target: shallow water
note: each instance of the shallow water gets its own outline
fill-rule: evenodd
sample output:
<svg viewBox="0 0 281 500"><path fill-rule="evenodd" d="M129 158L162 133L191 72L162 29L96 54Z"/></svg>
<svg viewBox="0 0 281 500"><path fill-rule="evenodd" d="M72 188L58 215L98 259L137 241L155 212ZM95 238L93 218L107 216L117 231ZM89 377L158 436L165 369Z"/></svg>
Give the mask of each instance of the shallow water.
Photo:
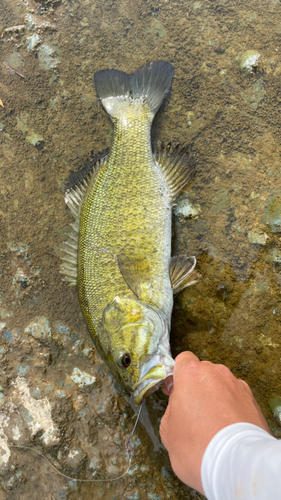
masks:
<svg viewBox="0 0 281 500"><path fill-rule="evenodd" d="M134 453L130 473L118 482L84 483L70 482L57 475L43 459L22 450L12 448L10 443L32 446L46 454L63 473L80 478L116 477L127 469L125 439L132 430L134 413L124 393L111 379L106 368L96 355L80 311L76 291L62 282L57 255L71 216L64 204L63 188L70 172L84 166L93 155L111 145L112 127L96 96L93 81L93 72L105 68L117 68L130 72L147 61L166 59L174 63L175 73L171 91L154 122L153 136L168 142L187 144L197 153L198 165L197 174L187 192L181 196L174 217L174 252L197 256L202 281L179 295L175 302L171 339L174 354L189 348L202 359L225 364L238 376L249 383L275 435L281 437L280 417L281 395L280 367L281 208L280 146L281 6L279 1L143 1L2 0L0 7L1 64L0 95L1 183L0 223L1 227L1 297L0 316L1 338L0 440L1 482L0 499L129 499L199 499L200 495L181 484L174 476L158 436L158 426L166 405L165 395L155 394L147 400L147 409L132 441Z"/></svg>

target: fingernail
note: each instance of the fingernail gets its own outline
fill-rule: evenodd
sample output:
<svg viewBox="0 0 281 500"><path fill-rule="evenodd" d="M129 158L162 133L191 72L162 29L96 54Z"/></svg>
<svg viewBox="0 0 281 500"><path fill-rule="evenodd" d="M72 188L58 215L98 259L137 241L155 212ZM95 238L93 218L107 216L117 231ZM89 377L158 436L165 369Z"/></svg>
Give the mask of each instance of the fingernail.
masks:
<svg viewBox="0 0 281 500"><path fill-rule="evenodd" d="M165 379L165 383L167 390L169 393L170 394L172 390L173 386L173 377L172 375L170 376Z"/></svg>

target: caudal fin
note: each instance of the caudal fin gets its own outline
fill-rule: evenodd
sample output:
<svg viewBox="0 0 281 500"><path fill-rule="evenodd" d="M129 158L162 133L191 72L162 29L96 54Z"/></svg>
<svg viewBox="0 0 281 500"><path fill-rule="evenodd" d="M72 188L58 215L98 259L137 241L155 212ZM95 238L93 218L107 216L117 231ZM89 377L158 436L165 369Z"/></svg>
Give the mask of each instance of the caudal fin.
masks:
<svg viewBox="0 0 281 500"><path fill-rule="evenodd" d="M166 61L161 60L146 64L131 74L126 73L115 69L109 70L102 70L96 73L94 77L97 94L106 110L112 117L118 117L121 105L125 103L130 103L137 100L148 105L149 109L155 114L159 108L170 87L173 74L173 65Z"/></svg>

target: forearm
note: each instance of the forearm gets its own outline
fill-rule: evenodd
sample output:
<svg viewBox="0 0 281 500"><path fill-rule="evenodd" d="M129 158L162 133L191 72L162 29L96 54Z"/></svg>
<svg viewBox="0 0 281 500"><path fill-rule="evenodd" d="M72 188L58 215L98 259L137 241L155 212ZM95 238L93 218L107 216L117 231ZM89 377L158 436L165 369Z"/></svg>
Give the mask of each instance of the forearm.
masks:
<svg viewBox="0 0 281 500"><path fill-rule="evenodd" d="M237 423L222 429L210 442L204 454L201 469L201 477L206 497L210 500L280 500L281 496L281 442L259 427L252 424L242 423Z"/></svg>

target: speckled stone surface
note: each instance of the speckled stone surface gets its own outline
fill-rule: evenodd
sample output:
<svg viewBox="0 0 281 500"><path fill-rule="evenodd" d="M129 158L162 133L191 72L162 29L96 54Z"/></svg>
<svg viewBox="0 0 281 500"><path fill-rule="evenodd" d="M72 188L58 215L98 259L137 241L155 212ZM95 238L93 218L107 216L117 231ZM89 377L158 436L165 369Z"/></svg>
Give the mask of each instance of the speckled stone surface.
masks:
<svg viewBox="0 0 281 500"><path fill-rule="evenodd" d="M235 375L249 382L275 436L280 437L281 282L280 119L281 31L280 24L281 4L273 0L263 3L257 0L232 2L228 0L187 2L182 0L134 1L2 0L0 7L0 105L0 164L1 174L0 197L0 280L0 500L93 500L179 500L204 498L176 480L158 435L159 423L168 402L160 392L149 398L131 444L133 453L129 470L120 480L104 482L79 482L74 479L106 479L122 475L129 468L125 441L133 429L135 409L96 354L82 317L75 289L67 286L59 273L59 248L71 219L64 202L63 189L70 171L81 169L93 155L111 145L112 127L96 96L92 76L98 69L115 68L130 72L147 61L166 59L174 63L175 71L172 89L154 123L153 138L191 146L198 159L197 174L187 192L182 195L174 214L174 253L196 255L202 281L177 296L173 316L171 342L174 355L189 348L200 358L226 364ZM59 471L74 478L70 481L58 474L42 456L15 445L31 447L44 454Z"/></svg>

